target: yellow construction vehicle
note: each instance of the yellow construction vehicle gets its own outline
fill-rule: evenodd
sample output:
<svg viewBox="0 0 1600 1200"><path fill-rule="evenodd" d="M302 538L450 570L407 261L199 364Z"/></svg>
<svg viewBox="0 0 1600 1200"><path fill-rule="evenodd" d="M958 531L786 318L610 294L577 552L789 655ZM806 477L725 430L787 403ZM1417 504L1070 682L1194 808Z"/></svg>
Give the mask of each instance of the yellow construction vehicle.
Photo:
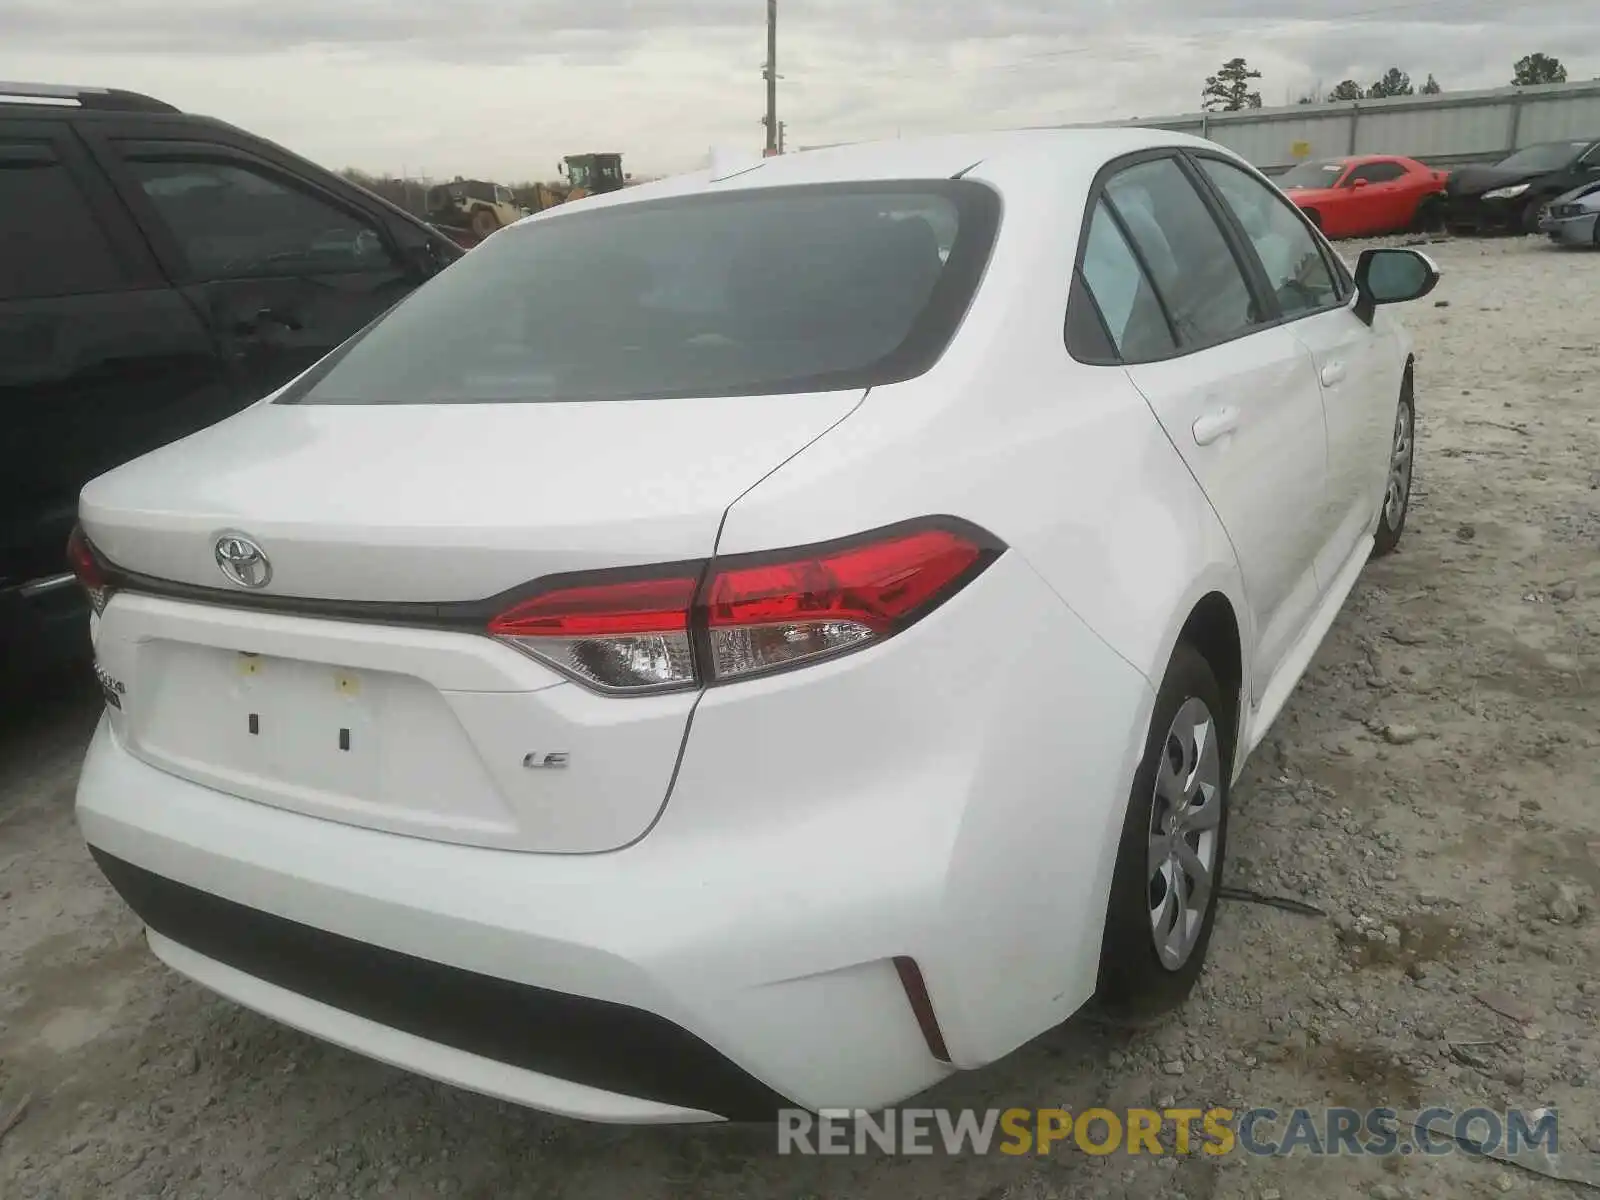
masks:
<svg viewBox="0 0 1600 1200"><path fill-rule="evenodd" d="M617 153L588 153L566 156L558 168L568 184L567 200L575 200L590 195L616 191L625 186L627 178L623 173L621 155Z"/></svg>
<svg viewBox="0 0 1600 1200"><path fill-rule="evenodd" d="M430 189L427 198L429 219L456 243L470 248L498 229L525 216L586 196L616 191L627 185L629 178L623 173L620 153L592 153L567 156L557 167L564 181L560 183L535 182L512 189L495 183L462 179Z"/></svg>

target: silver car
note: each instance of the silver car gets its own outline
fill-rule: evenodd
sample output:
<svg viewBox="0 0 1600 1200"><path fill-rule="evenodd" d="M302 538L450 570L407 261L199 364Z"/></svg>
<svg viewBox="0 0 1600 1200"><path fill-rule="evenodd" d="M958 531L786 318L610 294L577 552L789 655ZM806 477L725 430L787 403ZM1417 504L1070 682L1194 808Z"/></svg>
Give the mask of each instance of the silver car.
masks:
<svg viewBox="0 0 1600 1200"><path fill-rule="evenodd" d="M1587 183L1558 197L1548 204L1541 216L1538 228L1556 243L1583 246L1600 246L1600 183Z"/></svg>

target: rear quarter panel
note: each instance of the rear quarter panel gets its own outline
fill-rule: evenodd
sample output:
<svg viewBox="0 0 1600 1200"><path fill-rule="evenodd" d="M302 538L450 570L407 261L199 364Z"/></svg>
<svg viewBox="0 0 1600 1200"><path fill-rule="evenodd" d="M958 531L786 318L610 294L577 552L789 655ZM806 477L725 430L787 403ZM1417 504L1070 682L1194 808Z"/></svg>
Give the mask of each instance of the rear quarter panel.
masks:
<svg viewBox="0 0 1600 1200"><path fill-rule="evenodd" d="M1031 657L1057 665L1016 674L1031 716L1022 722L1014 706L980 703L976 691L955 736L1008 766L977 779L948 862L952 880L981 863L1009 862L1008 883L991 871L986 909L1002 927L1007 913L1030 929L1090 928L1070 955L1063 940L1060 976L1027 967L1027 986L988 1011L998 1025L974 1041L989 1053L1047 1028L1085 997L1076 990L1093 970L1118 832L1157 685L1192 606L1210 591L1225 595L1239 616L1243 644L1253 641L1234 554L1212 510L1123 369L1084 367L1067 356L1062 331L1081 212L1093 171L1064 164L1057 178L990 176L984 165L969 175L999 186L1006 202L1001 235L986 278L955 342L928 376L872 390L855 413L732 505L718 543L719 554L763 550L845 536L918 516L949 513L974 521L1005 540L1012 565L971 585L1015 587L1012 619L964 621L954 603L913 630L931 655L943 639L992 643L994 659L1004 662L1048 626L1030 615L1036 592L1062 606L1063 629L1078 628L1141 685L1134 692L1107 684L1089 721L1104 733L1094 753L1079 746L1086 680L1111 677L1097 655L1062 633ZM986 805L1026 820L1027 838L1015 838L978 813ZM1088 872L1086 887L1027 885L1063 872ZM801 745L829 745L789 724L784 737ZM967 1010L962 1019L982 1028L985 1014ZM690 747L704 731L698 716Z"/></svg>
<svg viewBox="0 0 1600 1200"><path fill-rule="evenodd" d="M962 516L991 529L1031 563L1069 607L1142 674L1160 680L1190 598L1221 590L1247 620L1234 554L1214 513L1122 367L1087 367L1072 360L1064 347L1063 325L1081 215L1096 165L1065 162L1055 180L1025 179L985 163L967 176L1000 189L1005 205L1000 239L976 300L945 356L922 378L871 390L858 410L826 436L772 473L729 508L717 552L740 553L843 536L933 512Z"/></svg>

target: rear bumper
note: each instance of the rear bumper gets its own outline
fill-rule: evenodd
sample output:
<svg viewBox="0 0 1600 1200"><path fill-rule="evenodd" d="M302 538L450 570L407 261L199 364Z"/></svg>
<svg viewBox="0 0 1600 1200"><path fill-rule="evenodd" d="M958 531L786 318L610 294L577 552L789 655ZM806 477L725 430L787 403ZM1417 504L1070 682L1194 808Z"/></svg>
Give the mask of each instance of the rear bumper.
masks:
<svg viewBox="0 0 1600 1200"><path fill-rule="evenodd" d="M162 877L97 849L91 851L107 879L147 926L153 948L167 963L251 1007L280 1012L311 1029L343 1026L351 1042L385 1037L398 1047L417 1042L394 1056L399 1062L422 1053L430 1042L457 1052L457 1070L469 1071L472 1059L549 1077L545 1089L570 1091L569 1104L639 1119L711 1111L735 1119L771 1119L785 1101L683 1028L641 1009L517 983L402 954L241 905ZM619 1104L607 1093L656 1098ZM558 1082L574 1075L590 1080L589 1087Z"/></svg>
<svg viewBox="0 0 1600 1200"><path fill-rule="evenodd" d="M103 722L91 745L79 789L79 824L106 877L149 928L152 950L176 969L248 1007L328 1041L448 1083L570 1117L631 1123L769 1118L785 1104L817 1107L836 1097L885 1103L929 1086L951 1070L930 1056L891 964L868 962L794 979L781 943L767 962L742 961L738 949L759 933L751 905L731 893L729 874L745 875L750 849L726 848L733 861L716 866L627 852L598 856L551 856L450 845L328 822L234 798L164 774L124 752ZM764 883L789 891L796 918L804 917L805 895L793 871Z"/></svg>
<svg viewBox="0 0 1600 1200"><path fill-rule="evenodd" d="M150 925L155 953L208 987L313 1035L443 1081L563 1115L603 1121L656 1122L768 1116L778 1107L877 1109L923 1090L957 1069L984 1065L1065 1018L1093 994L1114 850L1153 698L1147 681L1076 620L1014 554L929 621L875 651L707 694L698 706L671 800L649 836L613 853L552 855L451 844L328 821L227 795L146 765L124 750L104 720L89 749L77 792L79 825L112 883ZM895 964L903 956L917 962L947 1053L937 1058Z"/></svg>

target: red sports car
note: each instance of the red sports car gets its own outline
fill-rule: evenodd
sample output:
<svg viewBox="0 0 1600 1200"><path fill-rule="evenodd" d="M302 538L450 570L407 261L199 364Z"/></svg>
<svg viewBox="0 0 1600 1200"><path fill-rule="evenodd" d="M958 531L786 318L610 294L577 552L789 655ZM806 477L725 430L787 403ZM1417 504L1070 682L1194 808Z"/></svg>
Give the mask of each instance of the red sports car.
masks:
<svg viewBox="0 0 1600 1200"><path fill-rule="evenodd" d="M1436 170L1410 158L1382 154L1303 162L1273 180L1330 238L1381 235L1437 225L1448 172Z"/></svg>

